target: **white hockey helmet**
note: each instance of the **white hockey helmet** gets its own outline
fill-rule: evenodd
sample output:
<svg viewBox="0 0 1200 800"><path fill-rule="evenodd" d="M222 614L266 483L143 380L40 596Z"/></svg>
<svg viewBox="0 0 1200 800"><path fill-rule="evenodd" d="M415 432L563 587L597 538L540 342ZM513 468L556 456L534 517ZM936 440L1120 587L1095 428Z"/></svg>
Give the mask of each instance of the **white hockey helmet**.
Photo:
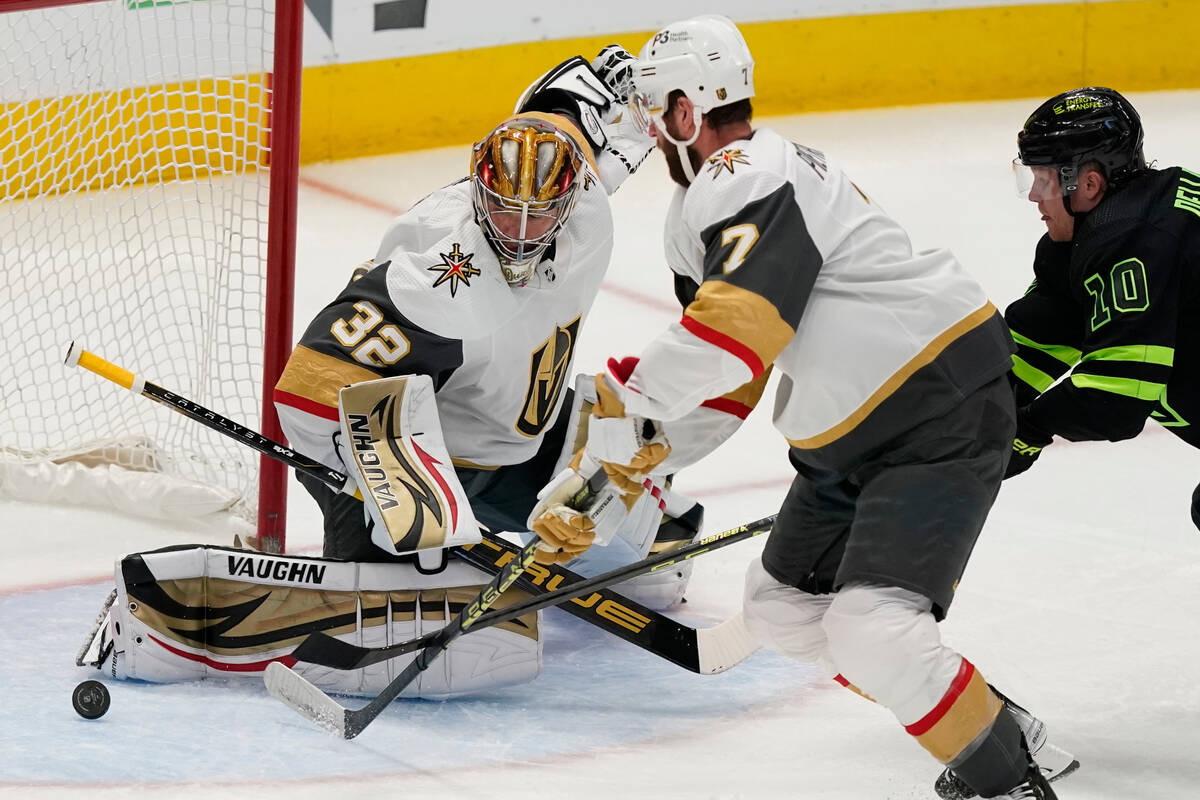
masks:
<svg viewBox="0 0 1200 800"><path fill-rule="evenodd" d="M753 75L754 62L744 38L734 23L728 17L713 14L698 16L669 25L654 35L639 53L634 70L630 107L637 126L648 135L652 125L662 131L662 119L671 91L681 90L695 106L699 127L699 115L712 109L754 96ZM674 143L686 145L691 141Z"/></svg>

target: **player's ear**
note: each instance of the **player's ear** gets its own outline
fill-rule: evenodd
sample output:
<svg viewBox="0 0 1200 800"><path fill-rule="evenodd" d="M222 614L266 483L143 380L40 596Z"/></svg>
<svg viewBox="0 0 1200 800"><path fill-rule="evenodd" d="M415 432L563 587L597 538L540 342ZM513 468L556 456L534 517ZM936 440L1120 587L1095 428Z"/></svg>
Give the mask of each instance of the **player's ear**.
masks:
<svg viewBox="0 0 1200 800"><path fill-rule="evenodd" d="M695 129L694 104L686 95L680 94L672 105L666 116L671 117L676 128L681 134L680 138L686 141L690 139Z"/></svg>
<svg viewBox="0 0 1200 800"><path fill-rule="evenodd" d="M1107 182L1101 170L1093 168L1085 168L1080 181L1080 187L1089 201L1094 200L1098 200L1104 194L1107 189Z"/></svg>

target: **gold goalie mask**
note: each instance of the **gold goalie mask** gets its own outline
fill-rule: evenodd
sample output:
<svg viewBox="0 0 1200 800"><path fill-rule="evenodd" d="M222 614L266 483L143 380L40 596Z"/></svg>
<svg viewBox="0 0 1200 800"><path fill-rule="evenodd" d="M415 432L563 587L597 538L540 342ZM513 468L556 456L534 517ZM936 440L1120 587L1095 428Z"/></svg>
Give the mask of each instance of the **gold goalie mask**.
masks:
<svg viewBox="0 0 1200 800"><path fill-rule="evenodd" d="M497 253L505 279L512 285L523 284L532 274L540 257L565 224L577 200L581 182L591 160L581 135L566 118L548 114L530 113L514 117L501 124L473 148L471 162L472 195L476 218Z"/></svg>

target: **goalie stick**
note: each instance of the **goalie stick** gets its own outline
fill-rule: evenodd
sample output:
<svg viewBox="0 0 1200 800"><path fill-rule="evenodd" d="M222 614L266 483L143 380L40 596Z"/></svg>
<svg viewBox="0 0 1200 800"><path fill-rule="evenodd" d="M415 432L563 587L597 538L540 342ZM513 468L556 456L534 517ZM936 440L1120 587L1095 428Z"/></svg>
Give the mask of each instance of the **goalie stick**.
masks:
<svg viewBox="0 0 1200 800"><path fill-rule="evenodd" d="M472 629L480 630L546 607L558 605L591 593L581 605L590 609L603 601L599 590L624 580L673 565L696 556L770 531L776 516L771 516L707 537L686 546L617 568L588 579L576 578L574 582L500 610L490 612L471 624ZM439 633L435 631L405 642L379 647L360 647L320 632L309 635L291 654L296 660L344 670L352 670L376 664L425 647L435 640ZM727 670L746 657L741 654L755 646L739 615L712 628L699 630L695 664L679 664L702 674L713 674ZM614 614L612 618L624 625L643 627L636 618Z"/></svg>
<svg viewBox="0 0 1200 800"><path fill-rule="evenodd" d="M360 733L457 638L474 625L495 602L517 579L533 561L539 543L536 539L519 551L517 557L508 562L463 610L438 631L407 667L389 683L379 695L358 710L346 708L279 661L269 662L264 675L264 681L269 692L294 710L345 739L352 739Z"/></svg>
<svg viewBox="0 0 1200 800"><path fill-rule="evenodd" d="M694 672L703 673L702 665L717 663L732 667L755 651L756 645L740 634L739 626L728 627L728 621L711 628L696 629L671 619L605 588L597 590L602 597L590 608L579 602L568 602L561 606L566 611L656 655ZM345 492L348 485L347 476L177 394L163 388L82 348L77 342L72 342L64 363L79 366L172 409L328 485L337 491ZM496 573L518 548L491 533L483 532L483 546L450 549L456 556L488 572ZM528 592L538 595L582 579L559 565L545 567L535 563L529 577L520 578L516 585Z"/></svg>

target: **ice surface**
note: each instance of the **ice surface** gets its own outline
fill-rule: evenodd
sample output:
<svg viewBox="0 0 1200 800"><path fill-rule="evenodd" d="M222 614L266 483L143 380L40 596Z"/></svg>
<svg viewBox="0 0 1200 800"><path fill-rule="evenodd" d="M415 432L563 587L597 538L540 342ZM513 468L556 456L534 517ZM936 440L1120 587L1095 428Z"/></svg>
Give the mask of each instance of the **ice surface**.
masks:
<svg viewBox="0 0 1200 800"><path fill-rule="evenodd" d="M100 721L83 721L71 710L70 688L92 674L73 666L74 655L105 595L114 560L129 552L181 542L231 543L232 535L219 520L168 526L92 511L0 501L5 557L0 564L0 608L6 652L0 670L0 794L6 797L431 798L824 798L844 800L930 798L938 768L885 711L814 677L808 668L764 651L723 676L696 677L556 612L548 615L544 673L528 685L459 701L398 703L353 742L334 740L248 682L208 682L163 686L109 681L113 707ZM1192 798L1200 785L1200 639L1200 537L1187 516L1191 491L1200 476L1200 454L1153 426L1137 440L1120 444L1054 444L1031 472L1005 484L960 589L943 634L993 681L1048 722L1053 740L1077 754L1084 767L1058 786L1063 800ZM767 121L773 128L839 158L858 185L908 227L915 248L950 247L978 277L999 307L1021 294L1029 282L1031 252L1042 227L1032 206L1015 197L1009 167L1018 126L1041 98L1020 101L808 115ZM297 331L338 291L353 266L372 254L389 217L460 173L466 159L461 148L306 167L301 191ZM670 186L657 154L616 196L617 238L612 268L579 347L578 369L596 369L607 356L632 353L676 316L659 237ZM769 425L769 401L719 453L679 477L678 486L705 501L711 531L774 512L791 477L784 447ZM1165 165L1199 166L1200 91L1131 95L1147 126L1147 155ZM743 569L763 544L755 539L698 559L684 614L693 624L712 624L737 612ZM318 518L306 494L292 483L288 549L312 553L320 541Z"/></svg>

